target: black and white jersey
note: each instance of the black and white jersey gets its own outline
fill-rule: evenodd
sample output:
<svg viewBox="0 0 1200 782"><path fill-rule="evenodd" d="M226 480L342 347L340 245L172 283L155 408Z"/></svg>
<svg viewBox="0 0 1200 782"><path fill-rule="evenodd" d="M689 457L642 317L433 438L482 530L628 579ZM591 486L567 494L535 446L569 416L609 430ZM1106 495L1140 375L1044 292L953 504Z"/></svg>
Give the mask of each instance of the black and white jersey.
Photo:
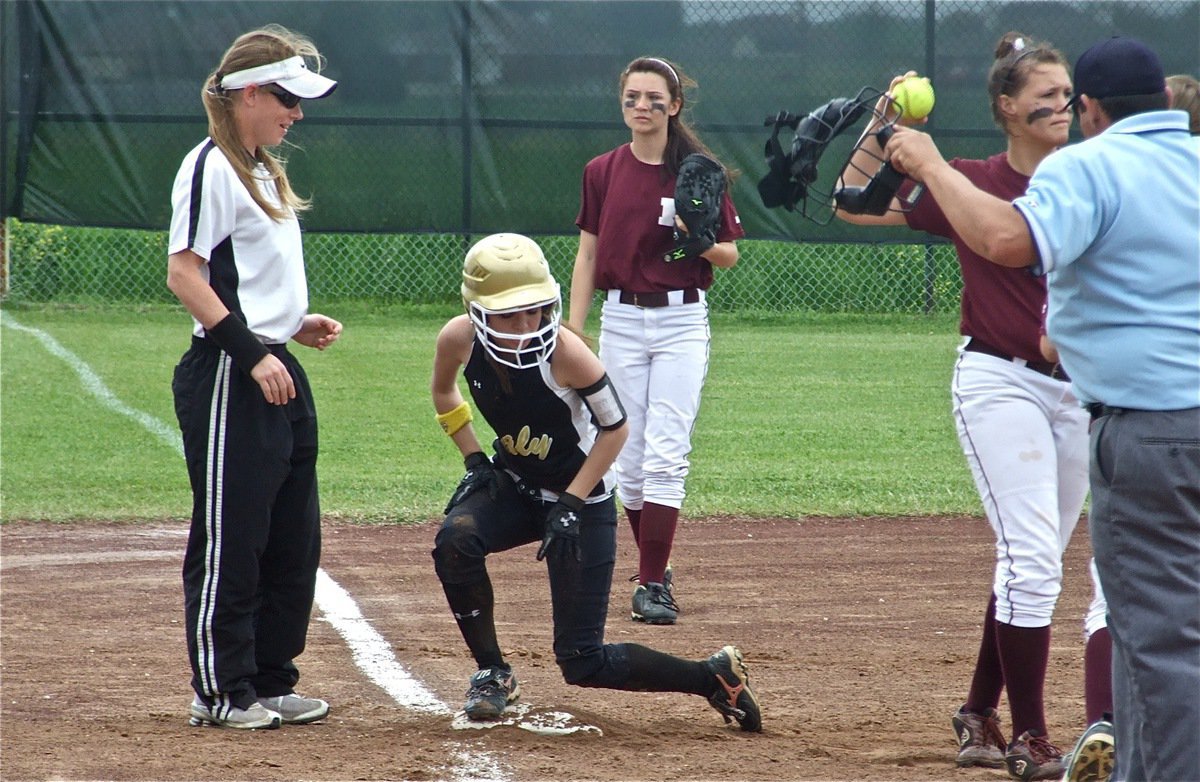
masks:
<svg viewBox="0 0 1200 782"><path fill-rule="evenodd" d="M252 332L267 344L285 344L299 329L309 306L299 222L294 213L282 221L275 221L257 205L220 148L209 138L192 150L183 161L175 179L172 196L173 211L169 237L168 254L190 249L208 262L204 269L208 282L230 311L241 315ZM268 202L280 204L278 193L265 168L260 165L258 186ZM205 331L199 322L194 322L194 335L204 337Z"/></svg>
<svg viewBox="0 0 1200 782"><path fill-rule="evenodd" d="M496 433L495 448L498 462L517 475L528 485L557 494L565 489L578 472L595 441L597 431L591 419L591 414L576 390L558 385L552 375L549 358L540 361L534 366L520 370L504 367L512 392L504 391L495 365L477 338L464 372L470 394L476 407ZM590 499L607 497L612 491L614 479L611 469L589 494ZM542 492L547 499L555 498Z"/></svg>

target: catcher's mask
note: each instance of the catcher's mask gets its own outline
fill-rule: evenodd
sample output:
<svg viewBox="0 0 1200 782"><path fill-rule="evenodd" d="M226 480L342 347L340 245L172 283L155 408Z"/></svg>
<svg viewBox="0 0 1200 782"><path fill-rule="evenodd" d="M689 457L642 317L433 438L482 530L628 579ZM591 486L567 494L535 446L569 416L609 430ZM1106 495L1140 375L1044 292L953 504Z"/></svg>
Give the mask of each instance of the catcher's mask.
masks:
<svg viewBox="0 0 1200 782"><path fill-rule="evenodd" d="M500 233L485 237L472 246L465 256L461 291L464 304L480 341L490 356L499 363L517 369L529 368L550 355L555 347L561 316L561 293L539 245L521 234ZM543 310L538 328L528 333L513 334L492 328L488 318L534 309Z"/></svg>
<svg viewBox="0 0 1200 782"><path fill-rule="evenodd" d="M774 129L764 148L769 172L759 181L758 188L764 205L770 208L782 206L822 225L829 223L838 209L854 214L882 215L891 209L891 202L905 177L879 155L863 146L863 141L874 134L882 147L892 135L895 122L879 112L875 105L886 93L864 86L854 98L836 98L802 117L783 111L763 122ZM814 187L818 176L817 163L831 141L854 123L868 111L881 125L871 133L862 135L854 145L840 171L848 165L867 176L869 180L865 186L844 187L839 184L823 190ZM879 164L875 171L868 171L853 163L853 158L861 150ZM793 128L794 134L790 150L784 153L778 134L783 127ZM911 211L923 189L918 186L902 205L901 211Z"/></svg>

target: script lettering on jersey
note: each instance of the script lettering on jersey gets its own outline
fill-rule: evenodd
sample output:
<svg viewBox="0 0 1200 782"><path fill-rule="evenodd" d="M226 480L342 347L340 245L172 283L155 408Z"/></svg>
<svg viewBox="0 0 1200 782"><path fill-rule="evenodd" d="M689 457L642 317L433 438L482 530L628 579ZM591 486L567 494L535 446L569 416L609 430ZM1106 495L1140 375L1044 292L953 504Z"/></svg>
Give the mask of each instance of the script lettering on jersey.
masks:
<svg viewBox="0 0 1200 782"><path fill-rule="evenodd" d="M537 437L532 437L530 429L527 424L519 431L515 440L511 435L505 435L499 439L503 448L512 455L521 456L537 456L539 460L546 460L552 444L553 438L547 434Z"/></svg>

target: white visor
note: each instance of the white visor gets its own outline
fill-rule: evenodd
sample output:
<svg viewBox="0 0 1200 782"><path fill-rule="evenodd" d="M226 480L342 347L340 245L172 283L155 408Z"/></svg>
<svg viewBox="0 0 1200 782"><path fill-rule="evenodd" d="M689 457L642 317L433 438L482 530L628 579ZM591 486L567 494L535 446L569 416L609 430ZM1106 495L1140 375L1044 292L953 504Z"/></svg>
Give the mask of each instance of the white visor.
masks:
<svg viewBox="0 0 1200 782"><path fill-rule="evenodd" d="M274 83L300 98L309 99L323 98L332 93L337 86L337 82L308 69L303 57L298 55L284 60L239 71L226 75L221 79L220 86L226 90L234 90L243 88L252 84L259 85Z"/></svg>

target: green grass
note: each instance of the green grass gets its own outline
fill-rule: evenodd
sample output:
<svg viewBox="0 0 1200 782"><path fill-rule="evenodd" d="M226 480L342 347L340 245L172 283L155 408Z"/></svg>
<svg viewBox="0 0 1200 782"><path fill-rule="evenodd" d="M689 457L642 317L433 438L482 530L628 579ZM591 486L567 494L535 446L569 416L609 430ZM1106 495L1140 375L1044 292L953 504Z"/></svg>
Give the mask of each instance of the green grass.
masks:
<svg viewBox="0 0 1200 782"><path fill-rule="evenodd" d="M956 337L952 318L914 316L758 315L714 315L712 356L700 418L695 431L686 515L736 514L749 516L977 514L980 510L949 417L948 381ZM324 303L319 308L346 323L344 338L325 354L296 347L313 383L321 418L321 494L324 513L365 521L414 521L438 516L462 469L456 453L434 422L427 387L435 335L453 309L441 306L389 307L360 303ZM108 409L86 390L75 372L30 334L7 327L0 330L0 519L184 518L190 513L190 495L180 452L136 421ZM3 317L46 332L86 363L120 401L175 428L170 385L172 369L188 340L190 320L181 309L164 306L134 308L7 306Z"/></svg>

